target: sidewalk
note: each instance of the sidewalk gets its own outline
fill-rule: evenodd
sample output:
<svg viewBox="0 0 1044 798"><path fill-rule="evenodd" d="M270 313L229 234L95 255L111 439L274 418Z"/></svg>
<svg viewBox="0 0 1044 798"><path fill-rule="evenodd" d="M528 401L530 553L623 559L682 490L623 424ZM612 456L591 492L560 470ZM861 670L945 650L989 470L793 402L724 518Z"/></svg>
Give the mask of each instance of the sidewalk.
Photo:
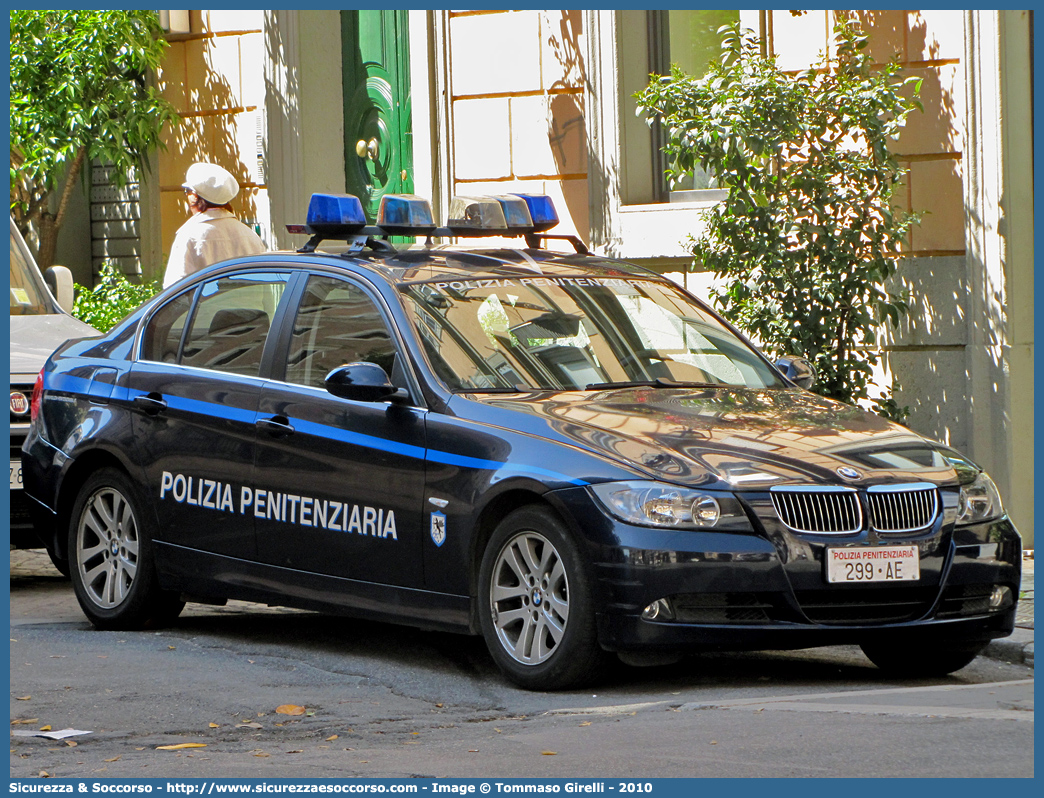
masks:
<svg viewBox="0 0 1044 798"><path fill-rule="evenodd" d="M1021 593L1016 616L1016 628L1011 636L993 641L989 644L983 655L992 658L1014 663L1020 663L1034 667L1034 611L1033 607L1034 585L1034 567L1033 550L1024 553Z"/></svg>

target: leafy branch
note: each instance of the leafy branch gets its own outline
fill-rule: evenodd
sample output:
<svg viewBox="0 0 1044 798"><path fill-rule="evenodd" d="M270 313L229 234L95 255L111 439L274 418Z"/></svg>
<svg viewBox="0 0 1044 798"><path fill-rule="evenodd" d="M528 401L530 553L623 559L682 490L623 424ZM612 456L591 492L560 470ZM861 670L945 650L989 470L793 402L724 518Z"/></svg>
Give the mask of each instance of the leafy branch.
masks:
<svg viewBox="0 0 1044 798"><path fill-rule="evenodd" d="M135 170L147 170L149 152L160 145L163 127L180 121L172 106L147 82L146 76L160 65L166 47L155 11L12 10L10 41L10 103L11 119L10 212L42 269L52 265L57 237L78 179L86 174L86 164L97 162L112 164L116 183L121 186ZM39 245L28 235L30 227L37 229Z"/></svg>
<svg viewBox="0 0 1044 798"><path fill-rule="evenodd" d="M702 77L690 76L673 67L670 75L655 77L636 97L650 124L658 119L667 133L668 179L673 185L699 167L715 176L728 197L705 213L706 229L688 242L696 266L712 271L723 286L713 297L721 312L775 354L809 357L820 375L816 391L844 402L867 400L879 354L875 349L882 324L897 327L910 308L904 296L889 294L884 285L895 272L905 237L919 217L891 204L906 172L889 150L912 110L918 108L919 79L903 77L897 64L875 65L866 51L867 38L844 20L835 27L834 57L796 74L781 71L774 58L762 56L756 37L735 23L721 28L722 55ZM903 411L886 398L878 402L879 409L895 418Z"/></svg>
<svg viewBox="0 0 1044 798"><path fill-rule="evenodd" d="M132 283L118 267L107 262L102 265L97 285L92 288L75 284L76 297L72 311L73 315L101 332L107 332L127 315L157 294L161 289L158 282L143 284Z"/></svg>

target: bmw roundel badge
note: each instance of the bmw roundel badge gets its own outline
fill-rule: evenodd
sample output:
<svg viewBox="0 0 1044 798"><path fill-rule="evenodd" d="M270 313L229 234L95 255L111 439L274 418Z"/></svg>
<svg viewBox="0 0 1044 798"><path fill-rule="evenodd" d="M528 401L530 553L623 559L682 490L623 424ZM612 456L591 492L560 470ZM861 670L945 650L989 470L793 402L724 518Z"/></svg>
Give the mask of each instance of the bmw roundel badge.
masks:
<svg viewBox="0 0 1044 798"><path fill-rule="evenodd" d="M841 477L852 480L860 478L861 475L859 471L854 468L847 466L843 466L836 469L836 471Z"/></svg>

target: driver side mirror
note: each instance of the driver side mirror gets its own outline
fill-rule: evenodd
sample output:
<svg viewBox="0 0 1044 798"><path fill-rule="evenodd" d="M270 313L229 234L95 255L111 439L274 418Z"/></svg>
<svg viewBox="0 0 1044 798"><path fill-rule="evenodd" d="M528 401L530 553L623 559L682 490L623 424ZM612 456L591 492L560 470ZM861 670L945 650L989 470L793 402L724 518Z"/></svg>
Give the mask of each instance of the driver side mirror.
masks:
<svg viewBox="0 0 1044 798"><path fill-rule="evenodd" d="M384 369L374 363L358 362L341 365L331 371L324 380L325 387L333 395L354 401L375 402L389 400L394 402L408 400L409 396L406 390L397 388L391 381Z"/></svg>
<svg viewBox="0 0 1044 798"><path fill-rule="evenodd" d="M44 276L46 284L62 309L71 314L74 303L74 283L72 273L67 267L56 265L47 269Z"/></svg>
<svg viewBox="0 0 1044 798"><path fill-rule="evenodd" d="M802 388L810 389L816 380L816 372L810 361L806 358L794 356L783 356L776 361L775 365L785 376Z"/></svg>

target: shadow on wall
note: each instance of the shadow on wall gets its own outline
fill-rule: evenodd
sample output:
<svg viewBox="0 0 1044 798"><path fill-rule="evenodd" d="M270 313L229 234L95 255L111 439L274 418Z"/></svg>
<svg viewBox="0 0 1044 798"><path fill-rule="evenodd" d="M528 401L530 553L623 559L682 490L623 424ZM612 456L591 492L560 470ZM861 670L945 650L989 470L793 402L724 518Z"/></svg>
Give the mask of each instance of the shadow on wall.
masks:
<svg viewBox="0 0 1044 798"><path fill-rule="evenodd" d="M282 27L271 19L272 12L265 12L266 22L264 29L264 52L271 69L265 74L266 120L268 131L294 130L299 120L299 110L297 106L300 90L298 72L287 67L287 48ZM299 198L290 196L285 186L276 185L269 193L272 241L276 248L295 248L283 226L289 221L297 221L290 217ZM269 166L275 162L271 149L270 134L266 132L262 146L262 159L267 171ZM278 162L292 169L294 164L300 161L281 153ZM271 186L273 176L269 173L266 178ZM275 139L280 140L281 136L276 134Z"/></svg>
<svg viewBox="0 0 1044 798"><path fill-rule="evenodd" d="M161 157L160 181L161 191L163 261L158 273L162 274L175 232L189 216L181 184L187 169L193 162L204 161L220 164L235 176L240 185L240 192L232 201L232 209L241 220L252 222L258 217L257 194L260 188L250 163L243 161L253 152L256 138L256 113L259 109L240 106L239 92L219 70L220 61L215 52L217 46L238 47L235 37L209 37L172 42L165 66L159 78L159 87L182 117L182 124L164 135L165 152Z"/></svg>
<svg viewBox="0 0 1044 798"><path fill-rule="evenodd" d="M547 126L549 142L558 174L573 178L562 181L563 196L579 236L589 245L591 240L588 201L588 191L586 179L590 154L587 150L583 91L587 78L581 45L582 13L578 10L565 10L557 12L546 12L549 31L547 41L553 58L557 63L554 73L560 76L549 87Z"/></svg>
<svg viewBox="0 0 1044 798"><path fill-rule="evenodd" d="M969 342L968 320L974 311L968 292L964 233L965 215L960 124L964 118L962 47L942 44L935 34L946 35L946 29L929 27L929 22L919 11L845 11L844 16L855 20L871 35L870 51L876 62L884 63L897 58L906 65L901 75L920 77L922 82L919 98L925 110L911 112L901 136L891 145L899 160L909 171L897 203L905 209L923 212L921 223L913 227L903 248L906 252L888 289L906 293L911 311L898 330L883 325L879 343L884 351L885 388L890 387L898 405L911 407L908 425L917 431L961 448L968 442L971 422L964 410L969 407L970 383L964 351ZM979 318L993 327L997 317L991 314ZM937 18L932 25L946 24Z"/></svg>

